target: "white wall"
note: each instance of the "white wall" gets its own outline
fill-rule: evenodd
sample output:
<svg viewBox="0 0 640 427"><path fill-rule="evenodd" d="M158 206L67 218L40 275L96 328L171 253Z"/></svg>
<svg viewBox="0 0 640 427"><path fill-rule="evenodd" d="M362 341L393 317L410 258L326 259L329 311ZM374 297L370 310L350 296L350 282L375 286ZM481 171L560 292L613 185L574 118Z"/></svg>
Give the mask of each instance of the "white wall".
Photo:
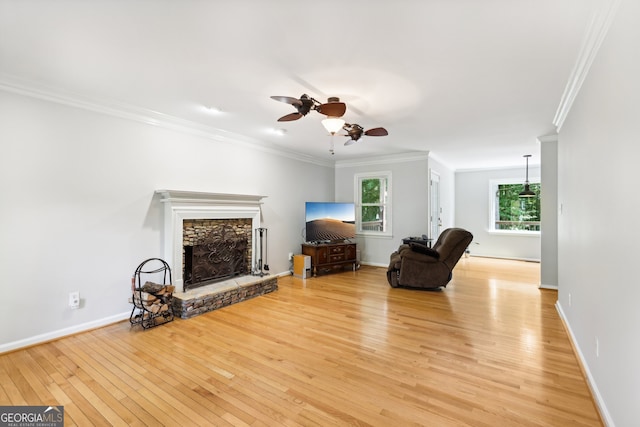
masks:
<svg viewBox="0 0 640 427"><path fill-rule="evenodd" d="M402 242L401 238L428 233L428 155L425 153L420 155L405 156L400 159L391 157L383 159L364 159L356 163L350 162L337 162L335 173L335 191L336 201L354 201L354 175L360 173L372 173L384 171L392 171L392 195L393 211L392 215L393 231L393 237L368 237L358 236L357 241L363 263L373 265L388 266L390 254L397 249Z"/></svg>
<svg viewBox="0 0 640 427"><path fill-rule="evenodd" d="M130 291L130 278L139 263L148 257L161 257L162 208L154 194L155 189L165 189L265 195L262 211L263 226L269 229L268 259L272 275L289 270L288 252L300 253L301 231L304 226L304 203L312 190L317 198L334 199L334 169L278 156L240 144L225 142L28 97L0 91L0 140L3 148L0 157L0 270L2 274L3 308L0 312L0 351L6 350L126 317L131 308L127 301ZM72 291L80 291L81 309L68 309L68 293Z"/></svg>
<svg viewBox="0 0 640 427"><path fill-rule="evenodd" d="M557 289L558 284L557 239L558 208L557 197L557 177L558 173L557 160L557 135L539 138L540 143L541 163L541 224L541 267L540 271L541 287L553 289Z"/></svg>
<svg viewBox="0 0 640 427"><path fill-rule="evenodd" d="M623 0L612 25L598 53L586 79L560 132L558 146L558 196L562 211L558 222L559 282L559 307L570 329L603 408L608 425L637 426L640 419L640 294L637 265L640 229L635 223L640 216L640 200L638 196L638 162L640 150L640 2Z"/></svg>
<svg viewBox="0 0 640 427"><path fill-rule="evenodd" d="M492 207L490 203L490 180L515 178L524 181L525 175L525 166L524 161L522 168L502 169L493 169L477 171L460 171L455 174L455 224L470 231L475 236L469 250L472 255L540 261L540 236L507 235L489 232L490 214ZM529 177L532 182L540 173L539 167L529 166Z"/></svg>

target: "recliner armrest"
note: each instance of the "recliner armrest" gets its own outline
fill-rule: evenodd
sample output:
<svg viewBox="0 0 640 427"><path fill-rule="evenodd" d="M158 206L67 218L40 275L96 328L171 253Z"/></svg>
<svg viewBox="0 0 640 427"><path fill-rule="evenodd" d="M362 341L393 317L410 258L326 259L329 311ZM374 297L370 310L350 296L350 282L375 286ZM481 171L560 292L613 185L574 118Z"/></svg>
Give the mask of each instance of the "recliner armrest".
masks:
<svg viewBox="0 0 640 427"><path fill-rule="evenodd" d="M440 253L434 249L431 248L425 245L420 244L416 243L410 243L409 246L412 251L431 256L435 258L439 258L440 257Z"/></svg>
<svg viewBox="0 0 640 427"><path fill-rule="evenodd" d="M409 248L408 248L400 253L400 255L403 259L407 259L420 262L429 263L435 263L439 262L439 258L433 256L418 252L413 251Z"/></svg>

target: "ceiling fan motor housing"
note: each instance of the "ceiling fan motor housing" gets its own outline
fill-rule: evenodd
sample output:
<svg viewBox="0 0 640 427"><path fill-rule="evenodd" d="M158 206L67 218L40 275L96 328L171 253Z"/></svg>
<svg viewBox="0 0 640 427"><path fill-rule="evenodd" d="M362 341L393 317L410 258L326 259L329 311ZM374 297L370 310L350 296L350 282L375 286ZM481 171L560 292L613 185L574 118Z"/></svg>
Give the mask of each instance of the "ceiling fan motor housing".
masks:
<svg viewBox="0 0 640 427"><path fill-rule="evenodd" d="M299 105L295 105L295 106L299 113L303 115L304 116L309 113L314 105L314 104L313 100L305 95L300 99L301 103Z"/></svg>

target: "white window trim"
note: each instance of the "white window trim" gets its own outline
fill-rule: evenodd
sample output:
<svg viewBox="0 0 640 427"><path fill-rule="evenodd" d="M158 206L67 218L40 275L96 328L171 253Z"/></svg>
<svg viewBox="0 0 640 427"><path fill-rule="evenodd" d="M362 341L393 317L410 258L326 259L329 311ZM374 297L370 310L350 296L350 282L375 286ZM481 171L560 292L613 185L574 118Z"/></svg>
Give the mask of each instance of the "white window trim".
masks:
<svg viewBox="0 0 640 427"><path fill-rule="evenodd" d="M525 237L540 237L541 231L516 230L500 230L488 229L487 232L492 235L508 236Z"/></svg>
<svg viewBox="0 0 640 427"><path fill-rule="evenodd" d="M381 171L379 172L371 172L354 174L354 198L356 206L356 233L358 236L377 237L392 237L392 210L392 171ZM361 231L361 192L361 188L360 183L362 179L370 179L373 178L383 178L387 180L387 194L385 208L385 213L386 231Z"/></svg>
<svg viewBox="0 0 640 427"><path fill-rule="evenodd" d="M533 237L540 236L541 231L513 230L495 230L495 224L496 220L495 215L495 196L498 185L505 184L512 184L525 183L521 178L503 178L499 179L493 179L489 181L489 222L487 230L489 234L505 236L529 236ZM529 183L540 183L541 181L540 177L535 177L529 177Z"/></svg>

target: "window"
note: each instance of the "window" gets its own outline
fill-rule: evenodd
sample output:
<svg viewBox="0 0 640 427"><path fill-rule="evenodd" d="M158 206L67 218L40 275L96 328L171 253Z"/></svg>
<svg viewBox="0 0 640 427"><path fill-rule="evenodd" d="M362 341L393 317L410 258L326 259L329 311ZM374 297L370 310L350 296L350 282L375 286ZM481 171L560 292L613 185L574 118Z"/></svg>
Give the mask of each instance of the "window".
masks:
<svg viewBox="0 0 640 427"><path fill-rule="evenodd" d="M379 172L381 173L359 174L355 175L356 225L358 234L375 235L391 235L391 172Z"/></svg>
<svg viewBox="0 0 640 427"><path fill-rule="evenodd" d="M539 182L533 181L530 182L530 188L536 193L536 197L524 198L519 197L519 193L524 189L522 182L514 183L514 180L500 182L496 181L491 181L492 210L490 230L495 231L520 232L528 233L530 232L539 233L540 229L540 194L541 186Z"/></svg>

